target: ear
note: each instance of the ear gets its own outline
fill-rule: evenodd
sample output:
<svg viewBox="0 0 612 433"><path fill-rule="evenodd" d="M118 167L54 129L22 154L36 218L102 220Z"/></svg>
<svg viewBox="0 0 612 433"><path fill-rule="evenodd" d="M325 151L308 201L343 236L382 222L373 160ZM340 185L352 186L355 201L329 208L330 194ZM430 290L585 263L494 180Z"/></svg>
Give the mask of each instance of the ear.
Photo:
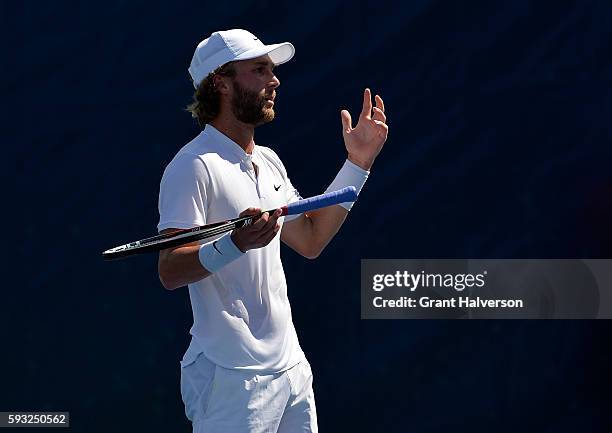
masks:
<svg viewBox="0 0 612 433"><path fill-rule="evenodd" d="M213 82L216 90L217 89L221 94L226 94L230 91L229 78L221 76L222 75L215 75L213 78Z"/></svg>

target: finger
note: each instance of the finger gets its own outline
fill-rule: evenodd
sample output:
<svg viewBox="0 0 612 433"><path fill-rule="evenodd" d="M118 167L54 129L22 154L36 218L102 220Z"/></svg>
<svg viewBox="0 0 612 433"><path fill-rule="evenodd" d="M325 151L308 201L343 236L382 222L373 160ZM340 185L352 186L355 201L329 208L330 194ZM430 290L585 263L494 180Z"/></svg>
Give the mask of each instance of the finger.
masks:
<svg viewBox="0 0 612 433"><path fill-rule="evenodd" d="M275 230L276 224L271 226L266 226L257 232L253 234L253 242L257 244L258 245L264 245L265 241L269 239L275 232Z"/></svg>
<svg viewBox="0 0 612 433"><path fill-rule="evenodd" d="M266 223L261 229L262 231L266 231L271 230L276 226L278 218L279 213L278 210L271 214Z"/></svg>
<svg viewBox="0 0 612 433"><path fill-rule="evenodd" d="M261 212L261 209L259 208L255 208L249 207L251 208L246 209L239 214L239 217L241 217L249 215L255 215Z"/></svg>
<svg viewBox="0 0 612 433"><path fill-rule="evenodd" d="M269 215L268 212L264 212L256 221L254 221L250 227L252 231L259 231L265 226L269 219Z"/></svg>
<svg viewBox="0 0 612 433"><path fill-rule="evenodd" d="M274 229L274 228L277 224L278 219L283 211L281 209L277 209L270 215L266 223L258 230L261 232L266 232Z"/></svg>
<svg viewBox="0 0 612 433"><path fill-rule="evenodd" d="M254 221L251 225L247 227L251 233L256 237L259 237L259 232L263 230L267 230L266 226L274 226L282 213L282 209L277 209L271 214L268 212L263 213L260 218Z"/></svg>
<svg viewBox="0 0 612 433"><path fill-rule="evenodd" d="M371 93L369 88L366 88L364 92L362 112L361 112L360 116L369 119L371 116L372 108Z"/></svg>
<svg viewBox="0 0 612 433"><path fill-rule="evenodd" d="M349 133L352 129L352 122L350 113L346 110L342 110L341 113L341 117L343 129L343 133Z"/></svg>
<svg viewBox="0 0 612 433"><path fill-rule="evenodd" d="M376 107L385 112L385 108L383 100L379 95L376 95L375 97Z"/></svg>
<svg viewBox="0 0 612 433"><path fill-rule="evenodd" d="M273 226L268 230L264 231L255 241L259 247L263 247L269 244L274 238L278 233L280 229L280 226L281 225L277 224Z"/></svg>
<svg viewBox="0 0 612 433"><path fill-rule="evenodd" d="M375 124L379 127L379 133L386 135L388 134L388 125L385 123L380 121L374 120Z"/></svg>
<svg viewBox="0 0 612 433"><path fill-rule="evenodd" d="M383 111L377 107L375 107L373 108L374 114L372 117L373 120L377 121L386 122L386 117Z"/></svg>

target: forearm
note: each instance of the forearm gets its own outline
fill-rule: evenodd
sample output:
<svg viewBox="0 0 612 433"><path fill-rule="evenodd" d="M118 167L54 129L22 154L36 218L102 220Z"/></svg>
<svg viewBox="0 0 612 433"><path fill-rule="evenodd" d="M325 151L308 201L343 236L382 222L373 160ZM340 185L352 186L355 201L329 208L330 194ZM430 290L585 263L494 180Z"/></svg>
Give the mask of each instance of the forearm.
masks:
<svg viewBox="0 0 612 433"><path fill-rule="evenodd" d="M270 215L266 212L260 216L251 224L232 231L210 242L200 245L195 242L190 244L172 249L167 249L160 252L158 268L160 280L166 289L172 290L185 285L199 281L220 270L225 266L245 255L247 250L264 247L275 237L279 230L278 219L281 214L280 208ZM241 213L240 216L260 214L261 208L249 208Z"/></svg>
<svg viewBox="0 0 612 433"><path fill-rule="evenodd" d="M312 241L318 256L339 230L352 206L352 203L342 203L344 204L329 207L318 210L311 215L312 229ZM326 192L343 188L347 186L353 186L359 194L369 174L369 169L371 166L371 162L354 160L349 153L349 157L332 183L328 188Z"/></svg>
<svg viewBox="0 0 612 433"><path fill-rule="evenodd" d="M310 212L286 224L282 234L282 240L301 255L311 259L318 257L323 250L339 230L345 219L353 203L343 203L339 205L330 206ZM325 192L338 190L348 186L353 186L359 192L367 179L369 172L351 161L345 161L345 163L332 183Z"/></svg>
<svg viewBox="0 0 612 433"><path fill-rule="evenodd" d="M323 250L339 230L347 216L348 212L346 209L338 205L334 205L304 214L290 222L285 223L281 235L282 241L304 257L311 259L318 257Z"/></svg>
<svg viewBox="0 0 612 433"><path fill-rule="evenodd" d="M334 205L309 213L309 219L311 223L311 237L312 247L315 257L318 256L338 232L349 212L343 207L338 205Z"/></svg>
<svg viewBox="0 0 612 433"><path fill-rule="evenodd" d="M160 280L165 288L169 290L173 290L191 283L199 281L212 274L204 268L199 259L199 245L190 245L168 250L164 250L160 252L158 269Z"/></svg>

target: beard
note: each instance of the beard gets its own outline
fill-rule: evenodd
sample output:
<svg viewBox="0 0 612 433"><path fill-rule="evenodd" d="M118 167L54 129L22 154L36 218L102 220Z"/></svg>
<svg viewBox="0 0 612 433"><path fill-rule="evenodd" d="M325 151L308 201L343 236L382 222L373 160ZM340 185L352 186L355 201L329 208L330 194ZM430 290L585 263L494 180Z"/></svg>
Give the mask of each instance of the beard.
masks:
<svg viewBox="0 0 612 433"><path fill-rule="evenodd" d="M236 80L232 81L234 93L232 99L232 111L237 120L241 122L258 126L273 120L276 115L272 107L266 107L266 98L257 92L251 91L241 86Z"/></svg>

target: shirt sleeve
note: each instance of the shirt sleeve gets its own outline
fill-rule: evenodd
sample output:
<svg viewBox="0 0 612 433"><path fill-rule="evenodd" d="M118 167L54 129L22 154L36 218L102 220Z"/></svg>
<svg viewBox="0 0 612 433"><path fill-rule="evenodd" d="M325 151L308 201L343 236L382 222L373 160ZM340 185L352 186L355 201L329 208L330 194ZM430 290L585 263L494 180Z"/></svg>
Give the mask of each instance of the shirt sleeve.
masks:
<svg viewBox="0 0 612 433"><path fill-rule="evenodd" d="M206 186L208 182L208 174L203 161L195 155L183 154L177 156L167 167L161 179L158 207L160 218L157 228L159 232L168 228L190 228L206 224L207 204Z"/></svg>

